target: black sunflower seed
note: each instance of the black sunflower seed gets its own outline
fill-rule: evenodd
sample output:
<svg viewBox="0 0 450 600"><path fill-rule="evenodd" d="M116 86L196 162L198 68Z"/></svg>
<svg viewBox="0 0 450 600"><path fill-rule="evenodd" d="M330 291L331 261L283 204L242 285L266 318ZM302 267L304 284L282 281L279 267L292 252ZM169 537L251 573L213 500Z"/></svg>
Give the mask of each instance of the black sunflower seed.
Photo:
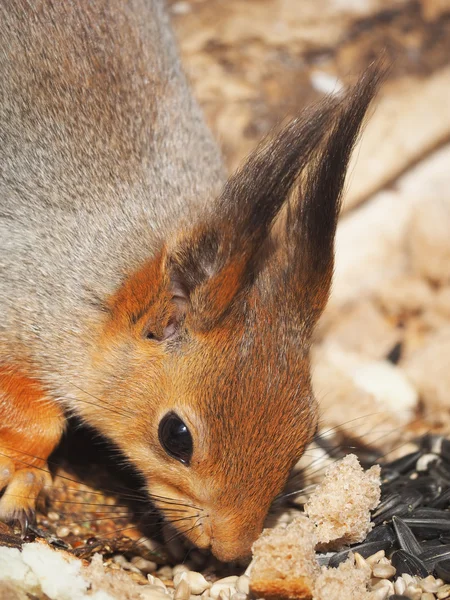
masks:
<svg viewBox="0 0 450 600"><path fill-rule="evenodd" d="M388 598L388 600L410 600L409 597L403 595L395 594L394 595L390 595Z"/></svg>
<svg viewBox="0 0 450 600"><path fill-rule="evenodd" d="M343 551L339 552L332 556L329 562L329 566L334 568L346 560L351 552L358 552L363 558L367 558L372 555L381 550L388 550L392 545L389 540L380 540L382 541L371 542L367 543L367 542L357 545Z"/></svg>
<svg viewBox="0 0 450 600"><path fill-rule="evenodd" d="M396 568L397 576L407 573L412 576L426 577L429 573L429 572L425 564L417 557L404 550L397 550L392 554L391 559L392 565Z"/></svg>
<svg viewBox="0 0 450 600"><path fill-rule="evenodd" d="M416 538L414 534L410 528L400 517L394 516L392 520L396 535L401 549L406 551L413 555L417 556L421 554L423 550L420 544Z"/></svg>
<svg viewBox="0 0 450 600"><path fill-rule="evenodd" d="M405 487L408 489L413 489L418 491L424 496L423 501L424 504L427 504L432 501L439 496L442 490L442 485L437 482L433 477L429 476L422 476L415 479L409 479Z"/></svg>
<svg viewBox="0 0 450 600"><path fill-rule="evenodd" d="M450 440L446 439L445 438L442 442L441 451L441 453L440 453L442 457L445 461L450 462Z"/></svg>
<svg viewBox="0 0 450 600"><path fill-rule="evenodd" d="M379 504L376 509L372 514L372 517L376 517L388 510L396 506L402 502L401 496L397 493L393 493L383 499Z"/></svg>
<svg viewBox="0 0 450 600"><path fill-rule="evenodd" d="M365 540L366 543L372 542L383 541L387 541L391 542L391 548L397 541L397 537L390 523L385 525L379 525L370 531Z"/></svg>
<svg viewBox="0 0 450 600"><path fill-rule="evenodd" d="M450 560L444 560L446 561L441 561L435 565L435 574L447 583L450 583Z"/></svg>
<svg viewBox="0 0 450 600"><path fill-rule="evenodd" d="M422 449L411 453L400 458L385 464L385 467L391 470L399 473L404 474L411 470L415 465L417 461L423 453Z"/></svg>
<svg viewBox="0 0 450 600"><path fill-rule="evenodd" d="M402 502L408 505L410 511L411 511L418 507L422 504L424 497L417 489L409 488L409 485L401 494Z"/></svg>
<svg viewBox="0 0 450 600"><path fill-rule="evenodd" d="M428 452L439 454L441 453L442 443L444 439L442 435L434 434L426 434L418 441L422 449Z"/></svg>
<svg viewBox="0 0 450 600"><path fill-rule="evenodd" d="M420 553L419 558L421 560L425 563L428 568L433 568L436 563L444 561L450 561L450 545L442 545L439 547L430 548L425 550Z"/></svg>
<svg viewBox="0 0 450 600"><path fill-rule="evenodd" d="M394 481L400 477L400 476L399 472L388 469L383 466L381 474L381 478L382 486L384 486L390 484Z"/></svg>
<svg viewBox="0 0 450 600"><path fill-rule="evenodd" d="M449 506L450 506L450 488L446 488L445 491L432 501L430 504L431 507L440 508L445 508Z"/></svg>
<svg viewBox="0 0 450 600"><path fill-rule="evenodd" d="M400 503L385 511L379 514L375 517L372 517L372 520L376 525L392 519L393 516L403 516L409 513L409 506L404 503Z"/></svg>
<svg viewBox="0 0 450 600"><path fill-rule="evenodd" d="M450 464L440 460L441 461L437 461L430 465L429 469L429 473L436 479L442 482L447 488L450 484Z"/></svg>
<svg viewBox="0 0 450 600"><path fill-rule="evenodd" d="M437 508L431 507L419 507L412 512L410 516L412 518L435 519L450 519L450 512L442 510Z"/></svg>

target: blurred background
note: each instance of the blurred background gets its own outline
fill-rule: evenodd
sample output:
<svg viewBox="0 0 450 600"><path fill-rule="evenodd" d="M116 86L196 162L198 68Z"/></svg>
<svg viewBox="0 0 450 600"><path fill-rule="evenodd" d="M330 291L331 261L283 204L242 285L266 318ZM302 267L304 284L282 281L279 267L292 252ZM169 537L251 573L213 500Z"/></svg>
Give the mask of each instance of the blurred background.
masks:
<svg viewBox="0 0 450 600"><path fill-rule="evenodd" d="M323 429L338 426L345 434L391 450L405 434L413 436L428 430L450 432L450 0L177 0L169 3L186 70L213 131L220 142L230 170L234 169L264 135L283 119L328 94L340 94L374 59L383 55L391 70L370 112L361 141L354 155L347 180L344 209L338 232L335 282L331 301L317 331L313 355L313 385L321 404Z"/></svg>

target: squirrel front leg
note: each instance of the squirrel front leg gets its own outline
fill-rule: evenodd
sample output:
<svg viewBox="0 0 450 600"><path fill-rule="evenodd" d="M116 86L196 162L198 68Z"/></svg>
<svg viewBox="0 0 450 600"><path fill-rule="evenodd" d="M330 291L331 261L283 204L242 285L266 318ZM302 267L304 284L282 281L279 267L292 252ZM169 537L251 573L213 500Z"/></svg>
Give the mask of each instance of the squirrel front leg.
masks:
<svg viewBox="0 0 450 600"><path fill-rule="evenodd" d="M18 521L24 534L30 522L34 520L36 500L42 489L52 483L47 463L48 458L58 443L63 432L65 419L60 406L48 397L37 380L24 374L20 369L7 367L0 370L0 520L11 522Z"/></svg>

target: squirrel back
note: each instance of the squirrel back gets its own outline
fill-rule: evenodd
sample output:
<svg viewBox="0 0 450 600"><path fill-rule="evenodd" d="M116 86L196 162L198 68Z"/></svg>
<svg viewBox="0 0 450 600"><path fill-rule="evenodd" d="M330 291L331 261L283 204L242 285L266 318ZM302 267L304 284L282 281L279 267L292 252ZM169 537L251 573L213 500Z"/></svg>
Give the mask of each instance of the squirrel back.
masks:
<svg viewBox="0 0 450 600"><path fill-rule="evenodd" d="M222 160L183 76L167 18L160 0L78 0L71 2L5 0L0 7L0 162L1 242L2 246L0 370L0 418L9 415L10 435L29 437L24 409L34 422L40 419L39 391L61 412L74 413L115 443L145 478L148 493L165 518L197 545L211 550L224 561L247 554L276 495L282 490L291 469L315 433L319 411L310 384L309 348L313 329L327 302L333 270L334 238L348 160L380 75L371 68L345 97L327 99L289 123L255 150L238 172L225 181ZM60 434L59 429L40 455L45 461ZM2 390L1 368L8 374Z"/></svg>

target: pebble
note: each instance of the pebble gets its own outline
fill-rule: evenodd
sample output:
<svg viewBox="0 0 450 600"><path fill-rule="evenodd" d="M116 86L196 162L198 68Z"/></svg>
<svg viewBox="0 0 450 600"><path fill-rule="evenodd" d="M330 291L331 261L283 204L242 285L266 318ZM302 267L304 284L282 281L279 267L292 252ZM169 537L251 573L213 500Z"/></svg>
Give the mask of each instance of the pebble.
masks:
<svg viewBox="0 0 450 600"><path fill-rule="evenodd" d="M157 564L144 558L139 556L136 556L131 559L131 563L138 569L142 572L146 574L155 572L157 568Z"/></svg>
<svg viewBox="0 0 450 600"><path fill-rule="evenodd" d="M370 564L357 552L354 555L355 563L356 567L361 570L367 574L367 576L370 576L372 572L372 568Z"/></svg>
<svg viewBox="0 0 450 600"><path fill-rule="evenodd" d="M79 536L81 533L81 528L77 525L72 528L72 534L76 536Z"/></svg>
<svg viewBox="0 0 450 600"><path fill-rule="evenodd" d="M189 585L186 580L187 579L181 579L177 586L176 587L174 595L174 600L189 600L191 594L191 590Z"/></svg>
<svg viewBox="0 0 450 600"><path fill-rule="evenodd" d="M47 518L51 521L57 521L60 519L60 515L57 513L53 511L52 511L47 514Z"/></svg>
<svg viewBox="0 0 450 600"><path fill-rule="evenodd" d="M189 572L190 570L186 565L182 564L177 564L179 565L175 565L172 569L172 572L173 576L177 575L178 573L185 572Z"/></svg>
<svg viewBox="0 0 450 600"><path fill-rule="evenodd" d="M232 576L219 580L213 584L210 590L210 596L215 600L219 598L222 591L226 590L226 593L229 594L228 598L237 591L235 585L237 581L238 577L236 576ZM221 598L221 600L226 600L222 598Z"/></svg>
<svg viewBox="0 0 450 600"><path fill-rule="evenodd" d="M394 589L396 594L401 595L405 592L406 588L406 583L403 577L399 577L394 583Z"/></svg>
<svg viewBox="0 0 450 600"><path fill-rule="evenodd" d="M450 584L445 584L438 589L437 594L436 594L438 599L441 600L446 599L450 597Z"/></svg>
<svg viewBox="0 0 450 600"><path fill-rule="evenodd" d="M438 581L437 583L436 579L431 575L425 578L420 580L418 583L421 588L424 592L429 593L435 594L438 590L440 586Z"/></svg>
<svg viewBox="0 0 450 600"><path fill-rule="evenodd" d="M389 563L378 563L373 567L372 572L373 576L382 579L389 579L396 574L396 569Z"/></svg>
<svg viewBox="0 0 450 600"><path fill-rule="evenodd" d="M246 595L248 595L250 591L249 585L250 579L247 575L243 575L237 578L236 585L237 592ZM234 599L237 600L239 599Z"/></svg>
<svg viewBox="0 0 450 600"><path fill-rule="evenodd" d="M57 537L62 538L63 538L67 537L70 533L70 529L66 526L61 526L56 529L56 533Z"/></svg>
<svg viewBox="0 0 450 600"><path fill-rule="evenodd" d="M160 567L156 572L156 575L161 578L164 579L172 579L174 574L173 572L173 568L169 566L162 566L164 567Z"/></svg>
<svg viewBox="0 0 450 600"><path fill-rule="evenodd" d="M207 581L201 573L193 571L188 571L178 570L174 576L173 582L175 587L177 587L181 580L185 579L189 586L192 594L196 595L200 595L206 590L211 587L211 583Z"/></svg>
<svg viewBox="0 0 450 600"><path fill-rule="evenodd" d="M140 587L139 592L142 600L168 600L168 595L162 591L154 590L152 586L147 586L145 585Z"/></svg>
<svg viewBox="0 0 450 600"><path fill-rule="evenodd" d="M365 559L369 566L373 568L374 565L378 563L381 559L385 557L385 550L381 550Z"/></svg>
<svg viewBox="0 0 450 600"><path fill-rule="evenodd" d="M167 589L165 585L162 581L162 580L155 576L148 574L147 576L147 580L148 580L150 584L158 587L162 589L167 593Z"/></svg>
<svg viewBox="0 0 450 600"><path fill-rule="evenodd" d="M407 586L407 587L404 594L405 595L412 600L420 600L422 595L422 591L420 587L416 585L411 584Z"/></svg>

